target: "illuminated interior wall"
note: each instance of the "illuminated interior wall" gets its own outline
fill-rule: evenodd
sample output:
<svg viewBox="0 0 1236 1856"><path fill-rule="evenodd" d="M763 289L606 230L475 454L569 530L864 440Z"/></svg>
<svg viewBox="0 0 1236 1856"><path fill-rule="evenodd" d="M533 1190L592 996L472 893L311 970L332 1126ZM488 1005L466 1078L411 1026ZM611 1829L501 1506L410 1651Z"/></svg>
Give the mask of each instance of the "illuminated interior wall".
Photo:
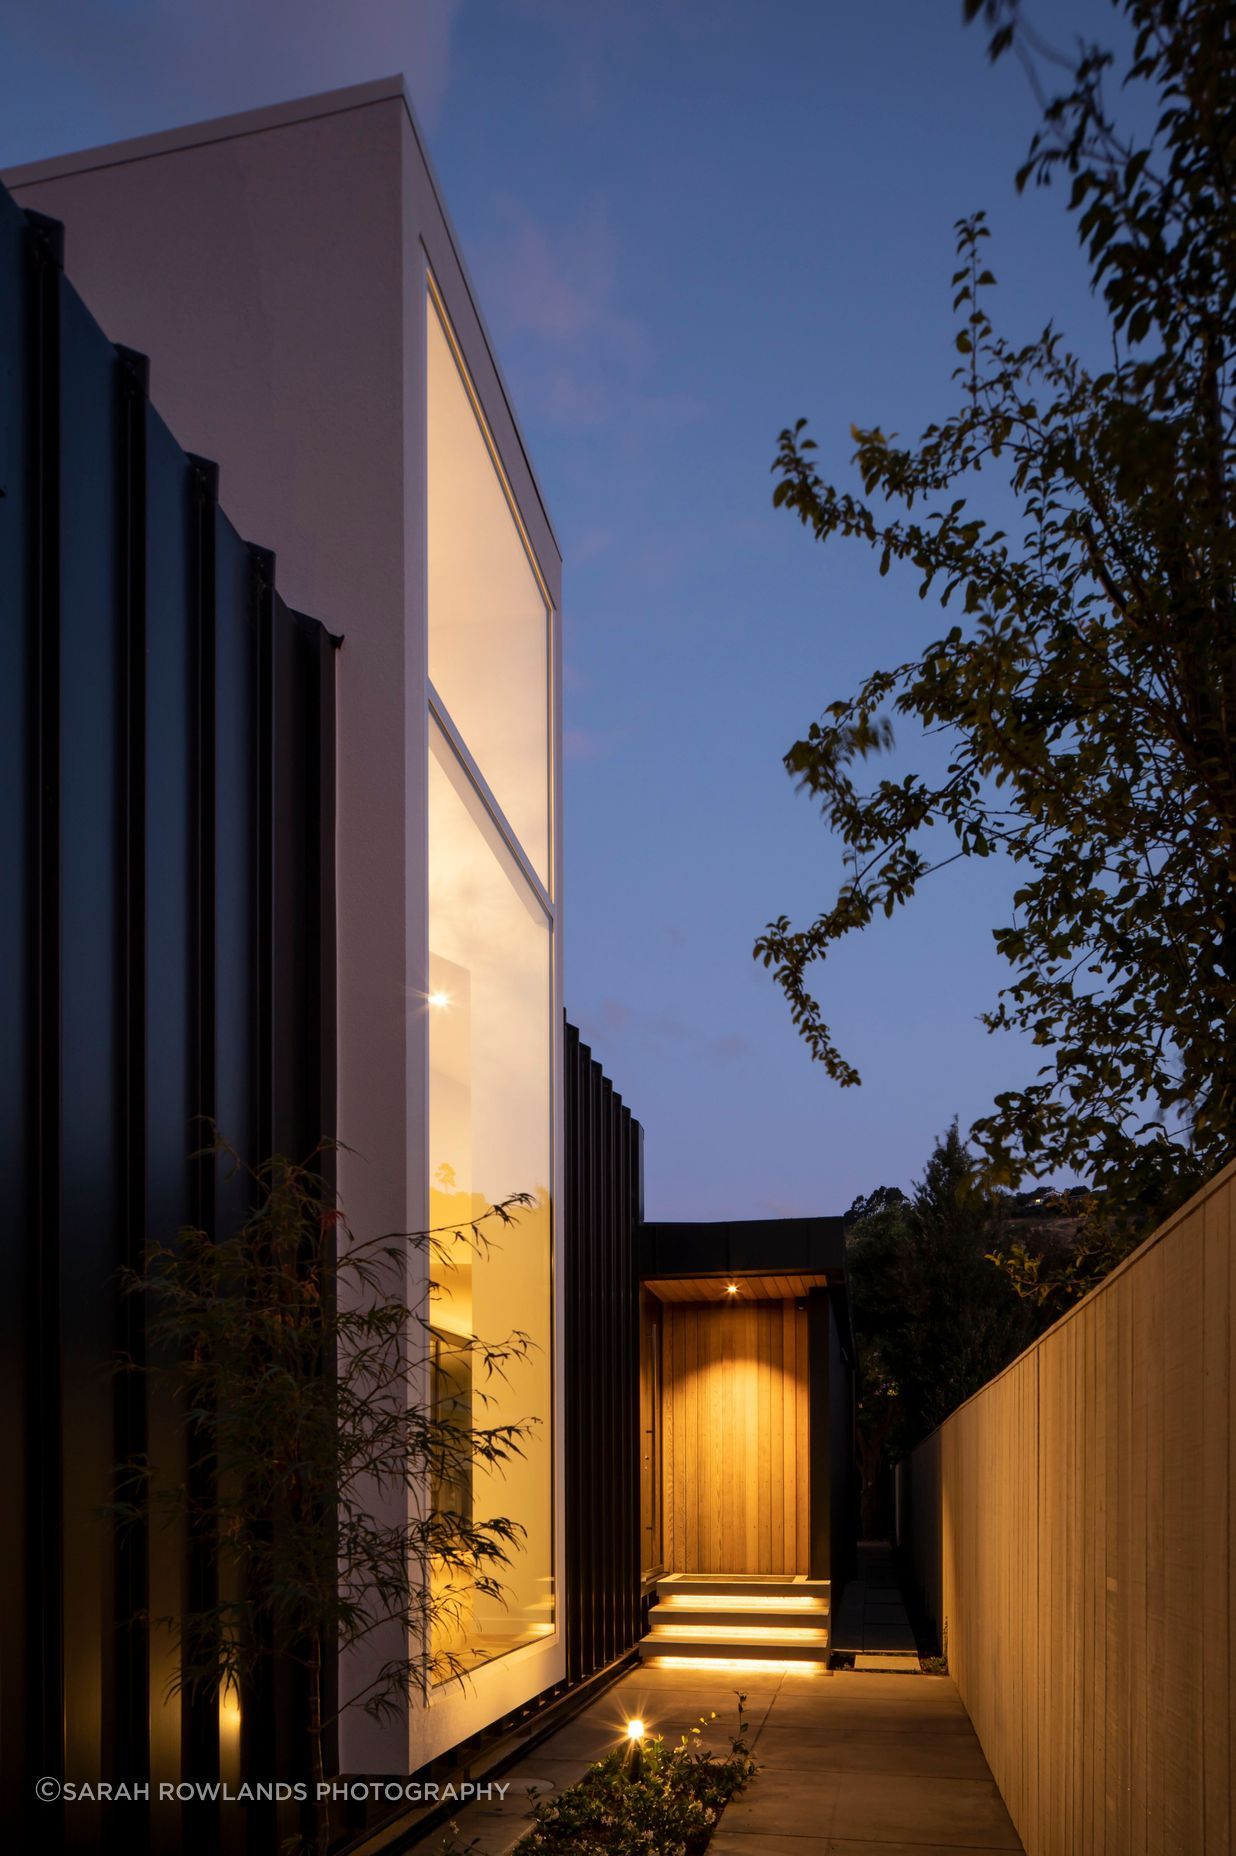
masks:
<svg viewBox="0 0 1236 1856"><path fill-rule="evenodd" d="M447 1604L433 1638L438 1653L477 1667L549 1635L555 1626L553 1389L554 933L551 861L551 609L456 349L433 297L428 304L427 465L430 734L428 765L429 927L429 1209L432 1228L465 1226L514 1194L530 1195L508 1225L489 1219L484 1242L453 1235L431 1266L431 1319L441 1350L449 1345L452 1371L437 1377L441 1396L457 1398L462 1352L472 1351L472 1421L475 1427L524 1426L519 1454L500 1467L473 1464L466 1504L475 1523L502 1517L517 1524L520 1539L503 1573L505 1602L476 1595L467 1572L437 1570L437 1592ZM527 1336L526 1353L486 1377L476 1343L497 1347L514 1335Z"/></svg>

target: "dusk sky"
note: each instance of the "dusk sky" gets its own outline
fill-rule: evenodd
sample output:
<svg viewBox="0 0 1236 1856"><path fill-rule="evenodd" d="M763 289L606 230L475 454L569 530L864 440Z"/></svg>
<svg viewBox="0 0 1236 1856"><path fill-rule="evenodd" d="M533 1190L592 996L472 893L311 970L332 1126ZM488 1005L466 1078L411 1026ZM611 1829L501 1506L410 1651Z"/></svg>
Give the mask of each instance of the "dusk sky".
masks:
<svg viewBox="0 0 1236 1856"><path fill-rule="evenodd" d="M0 166L403 71L565 555L567 1008L644 1125L650 1217L734 1217L836 1212L879 1183L910 1184L953 1115L965 1125L1035 1069L1035 1052L977 1022L1003 979L990 930L1008 919L1012 877L993 863L944 870L898 920L877 923L817 974L825 1011L864 1086L841 1093L808 1057L773 980L751 960L752 941L772 915L806 922L836 889L841 861L817 814L786 777L780 757L820 710L878 664L897 662L952 623L859 547L821 549L771 501L770 465L781 426L808 415L828 470L846 470L852 421L912 435L953 406L952 223L980 206L991 215L996 321L1020 338L1054 319L1088 355L1103 329L1059 191L1017 198L1012 180L1038 113L1017 63L988 67L982 31L962 26L960 0L816 0L775 6L744 0L234 0L0 0ZM1108 0L1034 0L1032 13L1062 45L1079 31L1110 37ZM916 765L919 746L903 735L894 765Z"/></svg>

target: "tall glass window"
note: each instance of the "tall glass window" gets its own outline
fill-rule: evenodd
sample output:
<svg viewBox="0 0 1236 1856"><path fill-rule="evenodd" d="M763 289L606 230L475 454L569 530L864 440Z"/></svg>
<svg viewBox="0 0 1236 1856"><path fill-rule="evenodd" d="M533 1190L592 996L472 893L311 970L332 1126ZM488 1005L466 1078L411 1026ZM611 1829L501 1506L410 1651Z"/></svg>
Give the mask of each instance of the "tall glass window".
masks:
<svg viewBox="0 0 1236 1856"><path fill-rule="evenodd" d="M429 675L433 685L544 887L550 888L549 609L447 330L431 299L428 316L427 406L429 459L428 530Z"/></svg>
<svg viewBox="0 0 1236 1856"><path fill-rule="evenodd" d="M428 775L429 897L430 1222L435 1227L461 1227L516 1192L532 1197L510 1226L487 1226L490 1242L456 1240L432 1268L433 1385L446 1416L478 1426L528 1425L519 1458L497 1470L476 1463L465 1481L433 1489L435 1501L480 1523L502 1515L523 1530L502 1577L508 1590L502 1605L475 1592L467 1574L437 1572L438 1595L448 1597L434 1648L470 1665L483 1662L551 1632L554 1624L552 1394L553 930L548 901L550 758L549 613L467 384L432 297L429 306L428 492L430 529L429 615L431 680L450 729L431 717ZM500 1377L483 1375L474 1342L497 1345L516 1330L531 1339L531 1350Z"/></svg>

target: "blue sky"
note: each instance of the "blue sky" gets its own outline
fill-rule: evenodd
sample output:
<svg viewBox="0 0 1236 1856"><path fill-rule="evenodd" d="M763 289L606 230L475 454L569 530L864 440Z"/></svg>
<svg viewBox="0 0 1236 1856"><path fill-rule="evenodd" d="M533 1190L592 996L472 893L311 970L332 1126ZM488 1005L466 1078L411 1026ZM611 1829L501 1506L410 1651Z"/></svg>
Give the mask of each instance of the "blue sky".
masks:
<svg viewBox="0 0 1236 1856"><path fill-rule="evenodd" d="M981 32L962 27L960 0L805 0L773 7L750 0L254 0L0 0L0 166L403 70L566 554L568 1008L645 1126L647 1207L655 1217L736 1217L836 1211L879 1183L909 1184L954 1113L966 1124L1035 1068L1031 1050L977 1023L1003 978L989 931L1008 917L1008 871L963 863L942 873L899 920L874 925L818 975L827 1015L865 1083L841 1093L810 1060L750 946L768 917L808 918L834 891L841 868L836 846L782 770L781 755L823 706L878 663L897 661L940 632L940 612L858 548L823 551L771 503L770 463L781 426L807 414L829 469L845 471L852 421L912 434L951 406L953 221L980 206L992 216L997 321L1022 336L1054 319L1089 353L1103 333L1059 193L1016 198L1012 179L1038 112L1017 64L988 67ZM1056 42L1113 32L1109 0L1036 0L1033 11Z"/></svg>

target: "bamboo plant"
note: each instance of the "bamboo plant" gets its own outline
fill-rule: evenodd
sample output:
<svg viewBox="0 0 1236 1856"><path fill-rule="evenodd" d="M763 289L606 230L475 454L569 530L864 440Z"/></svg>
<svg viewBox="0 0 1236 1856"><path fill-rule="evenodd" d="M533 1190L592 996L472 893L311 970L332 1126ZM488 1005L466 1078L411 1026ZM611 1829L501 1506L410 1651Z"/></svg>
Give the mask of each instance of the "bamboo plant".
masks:
<svg viewBox="0 0 1236 1856"><path fill-rule="evenodd" d="M535 1345L521 1330L497 1340L469 1337L473 1387L469 1412L434 1397L429 1278L463 1254L482 1255L532 1201L516 1194L460 1227L362 1239L353 1232L323 1180L321 1150L303 1165L278 1156L249 1169L221 1139L210 1150L216 1164L245 1171L251 1212L230 1236L186 1227L173 1242L153 1244L125 1289L145 1304L146 1361L124 1361L177 1411L192 1474L174 1473L146 1456L120 1466L120 1520L177 1522L210 1548L214 1571L207 1597L148 1623L169 1632L175 1648L173 1688L206 1705L250 1693L279 1667L296 1671L306 1700L310 1810L301 1847L325 1852L333 1835L328 1798L316 1794L328 1778L330 1736L347 1708L381 1719L400 1712L437 1681L467 1679L467 1658L460 1648L459 1592L502 1603L505 1569L520 1546L523 1527L504 1516L475 1519L464 1500L447 1507L431 1493L466 1488L475 1467L498 1471L522 1453L535 1421L485 1423L496 1385ZM334 1658L351 1670L367 1647L365 1683L333 1707L326 1673Z"/></svg>

